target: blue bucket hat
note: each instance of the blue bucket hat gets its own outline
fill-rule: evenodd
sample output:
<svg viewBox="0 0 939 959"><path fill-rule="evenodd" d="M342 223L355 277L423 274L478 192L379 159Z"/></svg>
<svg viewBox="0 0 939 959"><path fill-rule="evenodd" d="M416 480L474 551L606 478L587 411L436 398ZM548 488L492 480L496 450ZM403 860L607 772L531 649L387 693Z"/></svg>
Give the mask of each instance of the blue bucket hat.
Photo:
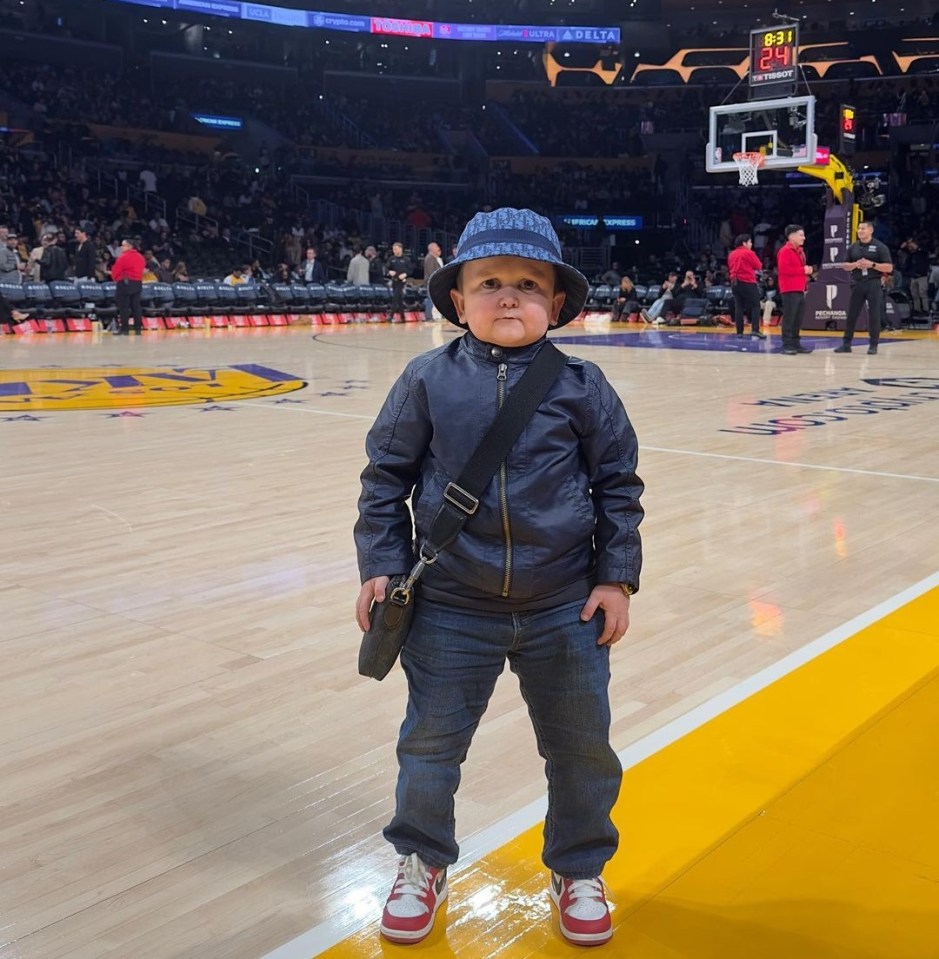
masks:
<svg viewBox="0 0 939 959"><path fill-rule="evenodd" d="M563 261L559 239L549 220L527 209L501 208L488 213L477 213L466 226L458 242L456 258L433 273L428 284L428 291L434 305L451 323L461 325L449 292L455 287L460 268L464 263L489 257L515 256L553 264L566 297L555 328L563 326L581 314L588 295L588 282L580 272Z"/></svg>

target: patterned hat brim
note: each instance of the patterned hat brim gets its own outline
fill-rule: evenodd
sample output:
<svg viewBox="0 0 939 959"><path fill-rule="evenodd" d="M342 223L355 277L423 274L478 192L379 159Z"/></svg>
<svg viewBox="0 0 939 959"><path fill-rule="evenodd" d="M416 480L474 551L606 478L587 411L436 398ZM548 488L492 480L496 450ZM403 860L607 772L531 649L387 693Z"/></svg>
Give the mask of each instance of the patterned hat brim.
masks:
<svg viewBox="0 0 939 959"><path fill-rule="evenodd" d="M588 296L589 286L586 277L573 267L559 259L546 249L523 242L509 244L501 241L488 244L476 245L433 273L428 283L428 291L434 305L447 320L465 329L465 324L461 324L449 292L455 288L459 267L468 262L489 257L504 256L515 256L550 263L555 267L566 296L558 320L553 329L561 328L581 314Z"/></svg>

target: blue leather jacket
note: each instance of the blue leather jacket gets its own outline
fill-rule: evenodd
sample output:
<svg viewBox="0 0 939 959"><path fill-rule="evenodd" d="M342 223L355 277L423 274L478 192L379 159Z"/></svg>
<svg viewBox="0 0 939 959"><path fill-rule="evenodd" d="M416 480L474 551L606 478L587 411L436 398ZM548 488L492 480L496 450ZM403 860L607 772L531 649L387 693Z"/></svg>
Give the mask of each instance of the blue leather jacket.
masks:
<svg viewBox="0 0 939 959"><path fill-rule="evenodd" d="M639 443L620 400L596 364L571 357L481 498L480 506L453 543L424 572L418 589L426 599L489 612L548 608L585 598L596 583L627 583L638 589L641 563L640 535L642 482L635 473ZM361 580L407 572L415 562L415 543L421 543L440 506L447 483L456 479L494 418L498 408L545 341L516 349L492 346L467 333L453 342L413 359L392 388L365 442L370 464L364 469L355 536Z"/></svg>

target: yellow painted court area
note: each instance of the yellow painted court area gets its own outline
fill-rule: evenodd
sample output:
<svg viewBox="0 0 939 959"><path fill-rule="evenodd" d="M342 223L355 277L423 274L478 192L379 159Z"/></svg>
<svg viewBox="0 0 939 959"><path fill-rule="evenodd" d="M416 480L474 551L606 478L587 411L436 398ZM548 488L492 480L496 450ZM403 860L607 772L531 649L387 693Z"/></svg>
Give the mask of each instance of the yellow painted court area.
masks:
<svg viewBox="0 0 939 959"><path fill-rule="evenodd" d="M939 589L931 590L625 772L615 818L621 833L621 849L604 873L614 907L615 938L599 954L635 959L931 959L939 958L939 764L936 759L939 724ZM376 923L322 954L334 958L413 954L445 957L492 957L569 956L584 951L561 940L548 901L545 870L540 861L541 835L537 827L451 878L449 902L440 910L434 932L419 946L397 947L379 940Z"/></svg>
<svg viewBox="0 0 939 959"><path fill-rule="evenodd" d="M307 384L296 376L255 364L245 364L230 367L76 368L59 368L0 370L0 412L26 413L35 411L131 408L225 402L274 396L301 389Z"/></svg>

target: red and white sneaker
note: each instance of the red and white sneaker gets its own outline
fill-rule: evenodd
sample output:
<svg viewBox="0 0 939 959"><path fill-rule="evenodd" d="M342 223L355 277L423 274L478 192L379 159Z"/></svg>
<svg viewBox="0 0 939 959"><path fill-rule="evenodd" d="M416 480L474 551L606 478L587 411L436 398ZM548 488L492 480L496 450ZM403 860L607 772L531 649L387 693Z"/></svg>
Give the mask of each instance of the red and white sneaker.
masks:
<svg viewBox="0 0 939 959"><path fill-rule="evenodd" d="M448 893L446 868L439 869L427 866L417 854L400 858L397 878L384 908L380 930L386 939L399 944L415 943L424 939L432 929L438 908L446 900Z"/></svg>
<svg viewBox="0 0 939 959"><path fill-rule="evenodd" d="M551 871L550 896L558 909L562 934L569 942L580 945L600 945L612 938L612 923L602 881L599 877L583 880L573 880L564 878Z"/></svg>

